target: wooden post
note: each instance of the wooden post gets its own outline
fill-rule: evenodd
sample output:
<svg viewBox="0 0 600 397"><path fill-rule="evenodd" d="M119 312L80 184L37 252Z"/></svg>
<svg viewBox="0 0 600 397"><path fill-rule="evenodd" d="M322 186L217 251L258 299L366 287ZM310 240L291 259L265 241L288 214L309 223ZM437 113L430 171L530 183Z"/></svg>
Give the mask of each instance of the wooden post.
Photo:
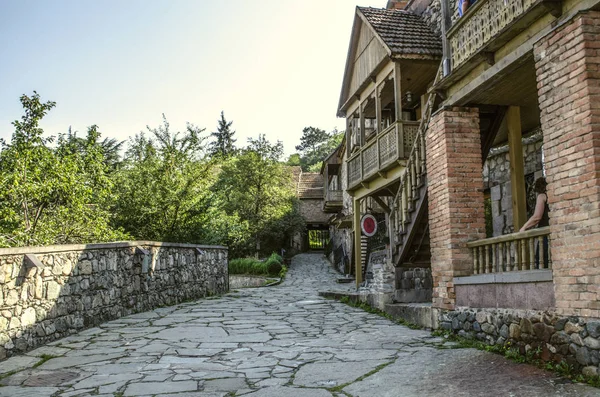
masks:
<svg viewBox="0 0 600 397"><path fill-rule="evenodd" d="M359 126L359 133L358 142L359 146L363 147L365 140L365 121L363 107L363 103L359 103L359 119L360 117Z"/></svg>
<svg viewBox="0 0 600 397"><path fill-rule="evenodd" d="M354 235L355 257L355 272L356 288L358 289L360 284L362 283L362 273L361 250L361 236L362 234L360 224L361 216L361 212L360 199L354 199L353 203L354 219Z"/></svg>
<svg viewBox="0 0 600 397"><path fill-rule="evenodd" d="M375 96L376 118L376 123L377 127L376 129L378 134L383 130L382 125L383 124L382 117L381 95L380 97L381 92L380 89L381 89L381 85L377 85L375 89Z"/></svg>
<svg viewBox="0 0 600 397"><path fill-rule="evenodd" d="M346 119L346 134L345 132L346 140L346 158L350 157L352 143L351 142L351 133L352 135L351 126L351 117L353 116L347 116Z"/></svg>
<svg viewBox="0 0 600 397"><path fill-rule="evenodd" d="M399 158L405 158L404 151L404 143L403 130L401 122L402 118L402 101L401 78L401 74L400 65L397 61L394 64L394 88L395 108L397 125L400 130L398 136L398 152Z"/></svg>
<svg viewBox="0 0 600 397"><path fill-rule="evenodd" d="M524 172L524 165L522 143L522 135L520 117L520 108L516 106L509 106L507 113L508 140L509 150L511 185L513 213L513 221L514 231L517 232L527 220L526 205L526 196Z"/></svg>

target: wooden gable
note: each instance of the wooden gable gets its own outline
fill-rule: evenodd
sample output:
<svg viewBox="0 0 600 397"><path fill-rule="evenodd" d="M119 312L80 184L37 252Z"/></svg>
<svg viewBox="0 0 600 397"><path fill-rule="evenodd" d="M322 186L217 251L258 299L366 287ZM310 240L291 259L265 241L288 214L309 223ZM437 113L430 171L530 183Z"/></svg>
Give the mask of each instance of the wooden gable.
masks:
<svg viewBox="0 0 600 397"><path fill-rule="evenodd" d="M346 64L338 111L340 111L342 107L350 97L356 94L358 89L366 82L390 53L390 50L383 43L380 37L376 35L372 27L367 23L362 15L357 11L355 18Z"/></svg>

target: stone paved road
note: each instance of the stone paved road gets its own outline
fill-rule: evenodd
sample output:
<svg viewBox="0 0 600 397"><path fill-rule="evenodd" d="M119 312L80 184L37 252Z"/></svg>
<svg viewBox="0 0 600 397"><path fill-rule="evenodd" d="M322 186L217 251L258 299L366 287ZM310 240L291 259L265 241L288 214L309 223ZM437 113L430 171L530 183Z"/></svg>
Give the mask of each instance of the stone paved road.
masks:
<svg viewBox="0 0 600 397"><path fill-rule="evenodd" d="M179 397L206 396L214 397L245 396L258 397L431 396L599 396L600 390L563 381L533 367L512 363L499 356L471 349L444 349L443 341L424 331L409 329L372 314L318 296L318 290L352 288L334 283L336 275L320 254L295 256L286 281L279 287L248 289L219 298L199 301L130 316L85 331L33 351L25 356L15 357L0 363L0 373L18 372L1 380L0 397L67 396L164 396ZM49 355L54 357L38 366L33 365Z"/></svg>

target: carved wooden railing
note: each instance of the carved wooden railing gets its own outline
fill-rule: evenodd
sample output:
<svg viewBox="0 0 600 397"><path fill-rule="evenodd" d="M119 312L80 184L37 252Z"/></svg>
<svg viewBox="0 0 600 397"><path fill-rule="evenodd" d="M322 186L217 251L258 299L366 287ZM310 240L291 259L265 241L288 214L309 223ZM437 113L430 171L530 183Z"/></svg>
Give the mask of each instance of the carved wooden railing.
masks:
<svg viewBox="0 0 600 397"><path fill-rule="evenodd" d="M362 147L348 159L348 186L352 188L381 171L392 166L395 162L405 157L405 153L404 148L409 147L413 142L418 130L419 122L409 121L401 121L394 123L379 133Z"/></svg>
<svg viewBox="0 0 600 397"><path fill-rule="evenodd" d="M489 43L506 29L514 22L529 11L539 1L535 0L478 0L474 5L469 8L463 17L458 18L447 34L451 49L452 55L452 67L455 68L459 66L476 53L481 50Z"/></svg>
<svg viewBox="0 0 600 397"><path fill-rule="evenodd" d="M550 230L549 226L530 230L476 241L467 243L467 246L472 250L473 258L473 273L477 274L503 272L551 268L550 245Z"/></svg>
<svg viewBox="0 0 600 397"><path fill-rule="evenodd" d="M328 202L342 201L343 197L343 195L342 190L327 190L324 199Z"/></svg>
<svg viewBox="0 0 600 397"><path fill-rule="evenodd" d="M403 257L403 251L408 249L405 239L410 239L410 234L414 233L414 227L417 216L413 216L413 212L417 213L422 208L415 208L415 203L421 205L425 202L423 197L426 193L426 135L436 95L433 91L429 94L424 110L422 118L418 126L412 134L413 143L407 147L411 147L410 153L407 160L406 169L400 179L398 191L393 199L390 215L394 232L392 238L393 247L400 247L397 256L398 259ZM441 79L441 64L436 75L434 86Z"/></svg>

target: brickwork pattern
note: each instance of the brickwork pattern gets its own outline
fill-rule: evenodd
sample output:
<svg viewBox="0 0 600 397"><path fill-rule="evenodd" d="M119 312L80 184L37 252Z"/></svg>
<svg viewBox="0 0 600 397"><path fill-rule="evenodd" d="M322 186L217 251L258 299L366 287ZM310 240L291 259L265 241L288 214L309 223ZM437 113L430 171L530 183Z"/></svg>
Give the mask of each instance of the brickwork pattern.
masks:
<svg viewBox="0 0 600 397"><path fill-rule="evenodd" d="M561 314L600 317L600 97L600 12L588 12L579 15L571 22L559 28L538 42L534 49L541 120L544 139L544 149L548 184L548 199L551 210L550 221L552 245L553 273L557 310Z"/></svg>
<svg viewBox="0 0 600 397"><path fill-rule="evenodd" d="M472 271L472 260L470 251L465 242L485 238L485 220L484 216L482 167L478 110L469 108L453 108L438 112L432 117L427 138L427 154L429 217L432 273L433 279L433 307L451 309L455 306L454 277L470 275Z"/></svg>

